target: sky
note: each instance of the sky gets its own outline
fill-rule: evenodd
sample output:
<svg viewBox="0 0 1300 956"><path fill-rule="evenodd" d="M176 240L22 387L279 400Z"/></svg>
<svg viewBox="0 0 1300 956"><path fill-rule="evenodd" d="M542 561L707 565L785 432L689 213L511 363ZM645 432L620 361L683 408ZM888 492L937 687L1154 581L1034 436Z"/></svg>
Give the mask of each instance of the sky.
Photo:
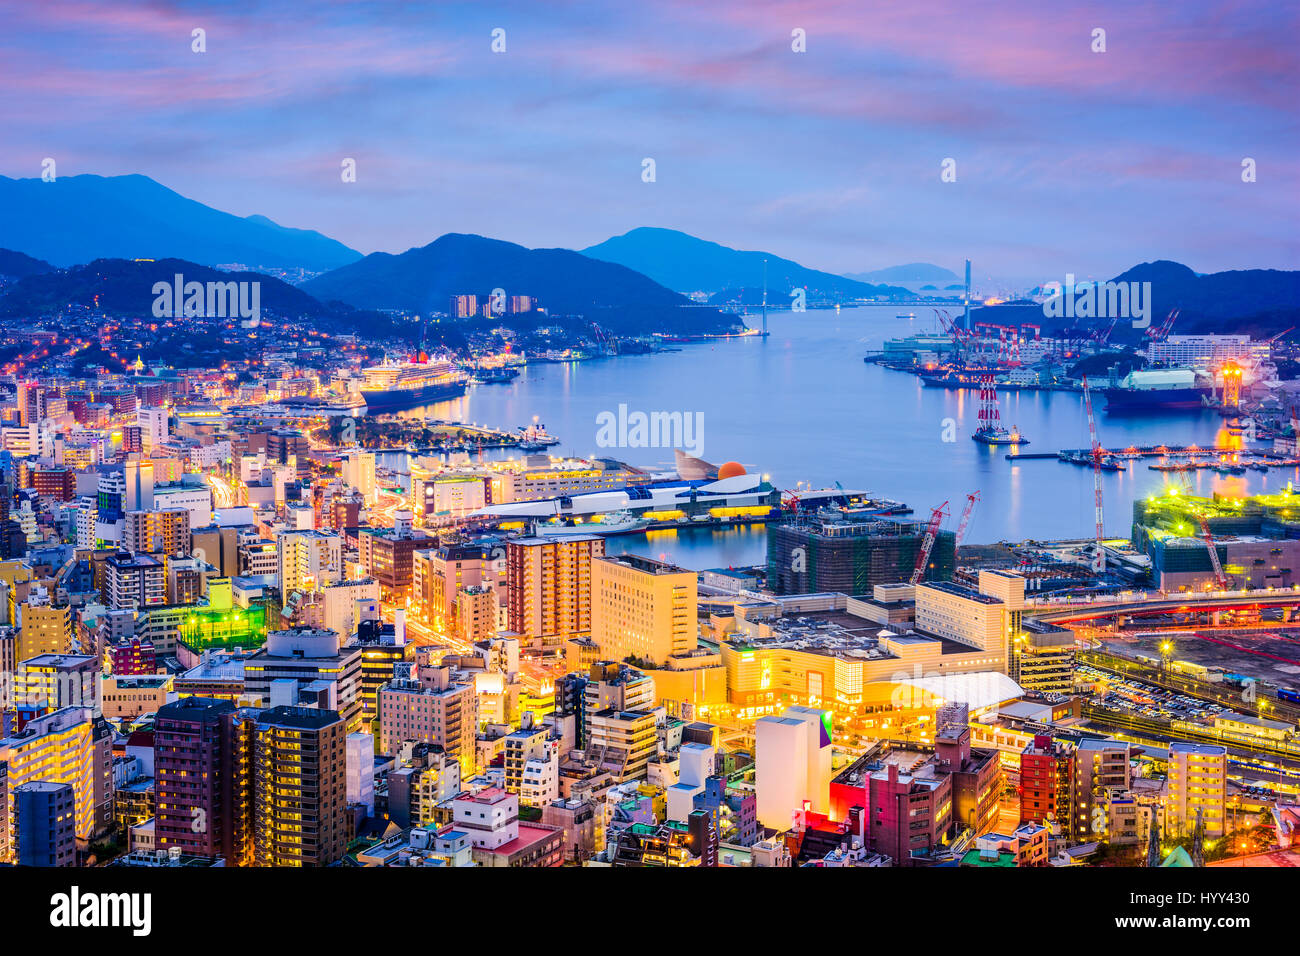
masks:
<svg viewBox="0 0 1300 956"><path fill-rule="evenodd" d="M969 256L977 277L1110 277L1141 261L1172 258L1203 272L1247 268L1300 268L1299 4L1270 2L1089 3L1070 0L791 2L725 0L490 3L114 3L0 0L0 175L39 176L43 157L56 157L59 175L142 173L189 197L238 215L263 214L284 225L316 229L364 252L399 252L448 232L471 232L537 247L582 248L641 225L674 228L740 249L762 249L831 272L861 272L915 260L960 270ZM343 159L356 160L356 182L342 182ZM193 30L205 30L206 53L193 52ZM1242 182L1246 158L1254 160L1256 182ZM645 159L654 159L654 182L642 181ZM944 161L952 159L955 181L943 182ZM804 31L805 52L793 50L795 30ZM505 52L492 50L497 29L504 31Z"/></svg>

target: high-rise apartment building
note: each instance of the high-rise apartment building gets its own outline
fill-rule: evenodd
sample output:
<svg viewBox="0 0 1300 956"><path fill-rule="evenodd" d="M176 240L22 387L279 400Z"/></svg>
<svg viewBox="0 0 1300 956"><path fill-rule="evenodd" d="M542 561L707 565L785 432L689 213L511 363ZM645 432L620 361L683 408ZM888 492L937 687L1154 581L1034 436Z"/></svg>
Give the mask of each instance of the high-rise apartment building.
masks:
<svg viewBox="0 0 1300 956"><path fill-rule="evenodd" d="M520 635L521 642L539 649L558 648L571 637L590 634L592 619L591 563L593 559L604 555L604 539L593 534L554 539L534 537L509 541L506 546L507 578L507 624L509 629Z"/></svg>
<svg viewBox="0 0 1300 956"><path fill-rule="evenodd" d="M251 808L254 864L262 866L290 867L325 866L339 861L345 853L348 839L346 817L347 795L346 749L347 728L337 712L312 708L285 706L262 711L251 719Z"/></svg>
<svg viewBox="0 0 1300 956"><path fill-rule="evenodd" d="M1167 834L1176 840L1194 835L1199 816L1205 839L1218 839L1226 833L1227 773L1227 751L1223 746L1174 741L1169 747L1168 793L1165 805Z"/></svg>

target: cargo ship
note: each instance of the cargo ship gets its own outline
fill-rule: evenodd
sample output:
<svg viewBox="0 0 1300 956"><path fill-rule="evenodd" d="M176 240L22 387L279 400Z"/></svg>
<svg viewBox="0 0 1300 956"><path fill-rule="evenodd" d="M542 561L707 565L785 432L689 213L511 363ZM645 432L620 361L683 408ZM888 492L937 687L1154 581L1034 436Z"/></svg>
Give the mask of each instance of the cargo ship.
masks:
<svg viewBox="0 0 1300 956"><path fill-rule="evenodd" d="M362 397L371 412L412 407L422 404L453 399L464 395L467 389L467 378L451 361L436 359L430 360L420 354L424 361L389 362L363 369Z"/></svg>
<svg viewBox="0 0 1300 956"><path fill-rule="evenodd" d="M1163 368L1133 371L1104 389L1107 411L1139 411L1163 409L1200 409L1211 394L1210 385L1198 383L1196 370L1190 368Z"/></svg>

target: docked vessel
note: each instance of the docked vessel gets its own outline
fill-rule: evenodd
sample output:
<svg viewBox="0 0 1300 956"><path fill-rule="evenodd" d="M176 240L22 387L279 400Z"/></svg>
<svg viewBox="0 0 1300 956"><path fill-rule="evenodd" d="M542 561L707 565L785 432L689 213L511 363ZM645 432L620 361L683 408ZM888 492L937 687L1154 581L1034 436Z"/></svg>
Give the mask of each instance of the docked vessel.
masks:
<svg viewBox="0 0 1300 956"><path fill-rule="evenodd" d="M619 510L585 521L569 519L559 516L546 521L536 520L533 525L533 533L538 536L551 537L559 537L579 535L609 535L635 532L645 529L650 523L649 519L640 518L628 510Z"/></svg>
<svg viewBox="0 0 1300 956"><path fill-rule="evenodd" d="M429 360L421 354L425 361L389 362L362 370L364 377L361 394L370 412L410 407L424 403L449 400L464 395L467 389L467 378L451 361L437 359Z"/></svg>
<svg viewBox="0 0 1300 956"><path fill-rule="evenodd" d="M993 376L987 375L982 378L980 385L980 408L978 414L979 425L972 436L973 440L989 445L1017 445L1030 443L1018 432L1018 427L1006 428L1001 425L999 404Z"/></svg>
<svg viewBox="0 0 1300 956"><path fill-rule="evenodd" d="M1159 369L1135 370L1104 389L1108 411L1140 411L1158 409L1194 409L1202 407L1211 390L1209 386L1200 384L1193 368L1164 368Z"/></svg>
<svg viewBox="0 0 1300 956"><path fill-rule="evenodd" d="M497 368L485 368L475 369L471 375L471 382L478 385L499 384L507 384L514 381L520 373L518 369L510 366L504 366Z"/></svg>

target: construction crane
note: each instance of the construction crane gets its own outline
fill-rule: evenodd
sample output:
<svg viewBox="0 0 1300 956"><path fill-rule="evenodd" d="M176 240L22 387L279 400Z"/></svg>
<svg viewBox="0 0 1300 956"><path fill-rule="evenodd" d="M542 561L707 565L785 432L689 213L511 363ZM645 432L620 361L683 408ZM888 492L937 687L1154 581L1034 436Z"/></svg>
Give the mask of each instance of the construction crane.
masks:
<svg viewBox="0 0 1300 956"><path fill-rule="evenodd" d="M932 510L915 567L909 581L909 585L916 585L922 578L927 567L929 560L942 520L948 516L948 501L944 501L939 507Z"/></svg>
<svg viewBox="0 0 1300 956"><path fill-rule="evenodd" d="M1209 555L1216 583L1219 589L1225 591L1230 589L1231 584L1224 571L1217 550L1217 546L1214 540L1206 515L1196 509L1189 503L1188 507L1192 508L1201 528L1204 542ZM1190 480L1186 474L1180 475L1184 491L1190 497L1193 493Z"/></svg>
<svg viewBox="0 0 1300 956"><path fill-rule="evenodd" d="M1095 538L1096 551L1093 562L1093 570L1097 573L1105 572L1105 555L1103 545L1103 502L1102 479L1102 461L1103 451L1099 442L1089 384L1086 374L1083 378L1083 391L1091 444L1091 458L1094 472L1095 516L1096 521Z"/></svg>
<svg viewBox="0 0 1300 956"><path fill-rule="evenodd" d="M967 495L967 502L963 510L956 534L955 543L955 547L959 546L964 538L975 503L979 499L980 493L978 490Z"/></svg>

